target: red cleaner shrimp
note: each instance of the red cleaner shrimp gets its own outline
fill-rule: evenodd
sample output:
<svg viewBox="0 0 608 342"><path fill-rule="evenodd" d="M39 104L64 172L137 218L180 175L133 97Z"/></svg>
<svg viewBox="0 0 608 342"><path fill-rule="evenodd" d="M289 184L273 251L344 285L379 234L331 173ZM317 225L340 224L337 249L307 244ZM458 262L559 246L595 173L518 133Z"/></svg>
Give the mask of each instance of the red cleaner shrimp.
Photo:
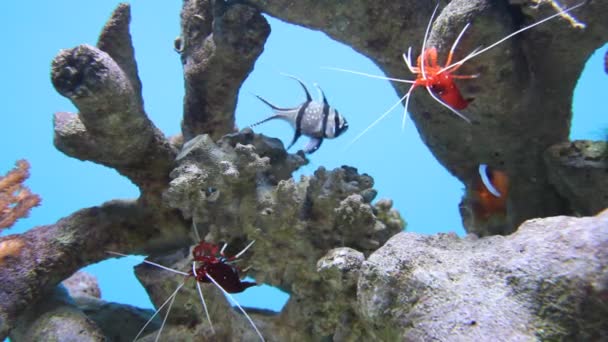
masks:
<svg viewBox="0 0 608 342"><path fill-rule="evenodd" d="M439 4L434 9L425 31L420 55L416 61L416 66L413 65L412 52L411 46L402 56L409 71L416 76L416 80L409 80L375 75L341 68L325 67L326 69L360 75L368 77L397 82L411 84L408 92L360 133L350 142L349 146L354 143L389 114L400 104L405 100L402 124L404 128L410 98L413 91L419 87L424 87L434 100L460 118L470 124L470 119L458 111L465 109L472 100L463 98L459 89L454 81L458 79L470 79L478 77L478 75L462 75L454 74L464 63L490 50L517 35L555 18L564 16L569 12L583 5L584 1L573 6L561 10L554 14L522 28L483 48L479 47L460 60L454 61L454 52L459 42L471 23L466 24L454 42L449 52L444 66L439 65L437 58L437 51L435 47L426 47L429 35Z"/></svg>
<svg viewBox="0 0 608 342"><path fill-rule="evenodd" d="M255 241L250 243L238 253L233 256L228 256L224 254L227 244L224 244L221 249L216 245L208 243L204 241L200 241L192 250L192 259L191 269L187 272L177 270L146 260L142 262L185 277L184 281L175 290L157 309L155 312L140 330L134 339L135 342L141 335L149 324L164 307L168 305L167 309L160 328L159 329L155 341L159 340L161 334L176 296L189 278L195 279L198 293L209 324L213 333L215 333L203 294L201 287L201 283L212 283L227 297L234 303L255 330L261 341L266 341L251 318L231 294L242 292L248 288L257 284L253 282L241 281L239 274L240 270L234 263L241 256L253 245ZM128 256L128 255L116 252L108 251L107 253L119 256Z"/></svg>

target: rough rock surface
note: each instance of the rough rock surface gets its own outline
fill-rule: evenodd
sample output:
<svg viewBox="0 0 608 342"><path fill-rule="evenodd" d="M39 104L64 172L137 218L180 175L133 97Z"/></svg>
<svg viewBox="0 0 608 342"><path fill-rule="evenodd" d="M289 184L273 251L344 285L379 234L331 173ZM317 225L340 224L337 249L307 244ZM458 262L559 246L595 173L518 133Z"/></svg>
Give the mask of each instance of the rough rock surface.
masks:
<svg viewBox="0 0 608 342"><path fill-rule="evenodd" d="M80 297L87 296L95 298L101 298L101 291L98 284L97 279L94 275L83 271L79 271L74 274L62 282L62 285L66 288L68 292L71 297Z"/></svg>
<svg viewBox="0 0 608 342"><path fill-rule="evenodd" d="M166 138L146 116L129 30L129 5L119 5L102 32L96 47L85 45L61 51L52 63L51 78L56 89L78 107L78 113L57 113L54 118L55 146L69 156L113 167L139 187L142 197L132 201L112 201L76 212L50 225L0 238L3 266L0 271L0 340L10 334L14 341L60 339L78 335L80 340L131 339L149 312L138 316L118 333L103 328L107 315L96 324L62 294L56 301L57 284L84 266L111 257L106 251L151 254L154 260L188 270L192 225L208 242L228 242L235 251L255 238L255 246L242 257L257 281L274 285L292 294L281 314L248 310L267 340L339 340L450 339L473 340L491 335L513 339L607 339L607 215L582 218L557 217L528 221L513 236L460 239L450 235L426 236L401 233L382 246L404 224L389 200L373 203L373 179L347 166L330 171L323 168L296 183L290 174L306 161L302 155L287 154L279 141L244 131L233 134L235 97L261 51L270 30L262 13L325 32L368 56L392 77L404 77L401 55L408 44L418 48L435 3L422 1L355 0L335 1L250 0L246 2L215 0L186 0L182 12L182 35L175 41L185 70L183 144ZM567 141L573 87L588 56L608 39L607 1L590 1L572 14L587 25L584 29L568 20L552 20L468 62L459 72L480 75L479 79L459 83L464 96L476 99L463 113L473 120L469 126L420 91L413 95L410 110L422 138L443 165L469 187L478 164L485 163L505 171L511 179L508 213L499 233L510 234L526 219L597 209L581 194L599 184L584 185L579 172L568 172L569 164L548 147ZM487 0L454 0L440 8L427 45L438 47L441 61L465 22L473 22L455 54L458 59L479 45L487 45L526 24L555 13L556 1L506 2ZM164 335L174 340L211 335L190 279L177 300ZM204 286L218 339L256 340L255 334L242 315L231 309L216 288ZM138 273L157 306L183 282L184 277L143 266ZM591 170L587 153L578 158L596 183L605 178ZM401 94L408 90L401 83L394 88ZM95 317L94 309L85 314Z"/></svg>
<svg viewBox="0 0 608 342"><path fill-rule="evenodd" d="M377 332L409 341L447 340L456 341L482 341L491 336L510 341L551 340L577 340L598 341L608 339L608 322L605 318L608 310L608 211L596 217L573 218L561 216L527 221L508 237L496 236L478 239L471 236L462 239L450 234L427 236L410 233L401 233L395 236L363 263L357 289L358 307L362 319Z"/></svg>
<svg viewBox="0 0 608 342"><path fill-rule="evenodd" d="M261 312L254 316L273 328L259 328L270 337L291 337L306 338L309 329L313 335L325 335L336 326L338 317L329 317L336 307L327 305L328 298L318 294L327 292L317 269L317 260L332 248L348 246L368 255L393 235L403 229L404 223L389 201L381 201L375 206L370 203L376 195L371 177L358 174L355 168L344 167L331 171L319 168L312 177L304 177L297 183L288 175L306 161L303 157L286 153L280 141L253 134L250 130L226 136L216 144L206 135L197 137L186 143L177 158L178 165L171 175L173 179L164 197L171 206L180 209L186 218L193 217L200 234L208 242L228 242L227 255L233 255L251 240L257 241L242 258L256 281L276 286L291 294L286 310L273 319ZM156 305L162 304L176 288L181 280L168 281L167 277L177 278L168 272L144 265L136 273L151 294ZM176 300L170 322L188 327L201 323L209 328L200 312L199 300L192 282L188 295ZM242 317L221 318L227 313L235 317L215 288L211 290L216 292L215 297L205 294L206 301L214 303L219 299L222 304L211 304L217 321L223 322L239 320L243 323ZM250 333L252 329L245 326L241 329L216 325L217 336L229 336L237 340L239 331ZM173 265L179 270L188 271L189 251L181 250L181 264ZM171 257L152 260L157 263L168 265L175 263ZM295 324L303 328L295 333L283 328Z"/></svg>
<svg viewBox="0 0 608 342"><path fill-rule="evenodd" d="M116 342L126 342L133 341L133 339L154 313L152 309L143 309L128 305L109 302L89 296L83 296L79 297L74 297L75 306L80 310L99 327L107 339ZM148 325L143 333L147 333L159 329L162 319L157 316Z"/></svg>
<svg viewBox="0 0 608 342"><path fill-rule="evenodd" d="M592 215L608 207L608 141L574 141L573 142L557 144L548 149L545 155L545 159L549 173L550 180L562 197L566 198L572 211L579 215Z"/></svg>
<svg viewBox="0 0 608 342"><path fill-rule="evenodd" d="M93 320L76 307L74 303L64 287L58 286L41 301L26 310L11 333L11 340L16 341L99 341L105 341L105 335L93 321Z"/></svg>

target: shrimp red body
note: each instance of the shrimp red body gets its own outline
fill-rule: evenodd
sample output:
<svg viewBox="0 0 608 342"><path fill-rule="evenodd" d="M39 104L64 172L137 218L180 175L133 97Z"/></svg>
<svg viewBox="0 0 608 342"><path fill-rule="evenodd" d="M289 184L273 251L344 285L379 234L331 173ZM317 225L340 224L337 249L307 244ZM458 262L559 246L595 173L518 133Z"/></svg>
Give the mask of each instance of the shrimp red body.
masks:
<svg viewBox="0 0 608 342"><path fill-rule="evenodd" d="M231 264L236 258L235 256L229 257L225 256L218 246L202 241L192 251L194 261L201 264L195 268L195 272L191 270L190 275L194 277L198 282L207 283L211 283L209 276L217 281L227 293L238 293L242 292L248 288L257 285L255 282L240 281L239 270L235 265Z"/></svg>
<svg viewBox="0 0 608 342"><path fill-rule="evenodd" d="M454 81L454 78L471 78L475 75L465 76L451 75L456 68L442 70L443 68L437 64L437 49L433 47L424 50L424 66L422 66L422 59L420 55L417 60L417 66L416 70L418 75L413 86L423 86L429 88L435 94L445 103L454 109L459 110L465 109L473 99L464 99ZM450 64L451 54L446 65ZM424 67L424 74L421 72Z"/></svg>

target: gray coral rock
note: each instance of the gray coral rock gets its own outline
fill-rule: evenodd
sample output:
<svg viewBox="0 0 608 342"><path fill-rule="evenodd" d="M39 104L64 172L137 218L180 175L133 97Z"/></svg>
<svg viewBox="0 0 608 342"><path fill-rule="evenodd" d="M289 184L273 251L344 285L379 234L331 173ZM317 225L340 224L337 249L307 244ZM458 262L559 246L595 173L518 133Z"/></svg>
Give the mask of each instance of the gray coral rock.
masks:
<svg viewBox="0 0 608 342"><path fill-rule="evenodd" d="M571 210L578 215L592 215L608 207L608 141L588 141L584 140L558 144L548 149L544 156L549 172L549 180L556 188L560 195L568 201Z"/></svg>
<svg viewBox="0 0 608 342"><path fill-rule="evenodd" d="M150 309L143 309L129 305L110 302L87 296L75 297L74 300L78 308L88 316L101 330L107 339L116 342L130 342L155 312ZM146 329L146 332L155 331L160 327L161 319L157 315L149 324Z"/></svg>
<svg viewBox="0 0 608 342"><path fill-rule="evenodd" d="M78 271L68 278L62 282L71 297L78 297L87 296L95 298L101 298L101 291L99 285L95 276L89 273L82 271Z"/></svg>
<svg viewBox="0 0 608 342"><path fill-rule="evenodd" d="M105 341L105 335L95 323L90 318L77 308L65 288L61 286L58 286L46 296L43 300L28 308L17 323L15 328L11 331L10 338L14 341L58 341L77 342L75 341L97 342Z"/></svg>
<svg viewBox="0 0 608 342"><path fill-rule="evenodd" d="M562 216L527 221L513 234L507 237L495 236L478 239L472 236L462 239L450 234L428 236L410 233L402 233L395 236L363 263L358 285L358 303L362 319L378 332L410 341L446 340L457 341L479 341L488 339L516 341L543 340L602 340L608 338L608 322L605 318L608 312L608 213L599 216L576 218Z"/></svg>
<svg viewBox="0 0 608 342"><path fill-rule="evenodd" d="M165 193L165 199L170 206L179 209L186 218L194 217L194 222L207 241L225 241L236 247L243 246L248 241L257 240L251 251L252 271L258 281L272 284L292 293L297 292L300 284L318 279L314 265L327 250L337 247L350 247L369 254L395 233L403 229L403 222L386 201L376 208L369 202L374 198L373 179L367 175L359 175L353 167L343 167L330 172L321 167L310 177L304 177L297 183L289 177L294 170L305 162L303 156L286 154L282 148L278 151L275 139L269 139L246 130L240 133L228 136L215 145L207 135L197 137L186 143L177 160L179 164L171 174L172 180L169 188ZM240 144L249 141L247 145Z"/></svg>
<svg viewBox="0 0 608 342"><path fill-rule="evenodd" d="M207 241L218 243L222 241L228 242L227 255L235 255L248 241L257 240L252 248L242 256L243 264L251 267L249 272L258 282L274 285L290 293L291 298L280 316L257 312L255 319L267 327L268 335L283 338L305 338L310 335L331 335L342 317L340 308L349 308L350 315L354 317L354 309L348 294L354 295L354 284L357 278L349 277L350 292L342 294L329 290L317 268L317 261L331 249L343 246L357 256L349 259L362 261L363 255L368 255L405 226L404 222L388 200L379 201L377 205L370 204L376 194L371 176L358 174L356 169L346 166L330 171L320 168L313 175L296 182L289 176L295 169L306 162L303 155L288 155L279 140L253 134L249 129L230 135L215 143L206 135L199 136L185 143L177 159L178 164L171 174L172 180L163 198L169 205L180 210L185 218L193 218L195 226ZM190 293L177 298L174 305L177 309L170 321L174 328L199 326L190 332L210 334L209 327L201 313L198 295L192 284L180 291ZM137 273L157 305L161 305L183 280L169 272L142 264ZM244 320L232 311L218 294L217 289L203 290L209 303L209 311L219 315L215 328L217 336L237 336L237 331L251 331L252 329L234 329L228 324L242 324ZM152 261L166 265L172 265L182 271L188 271L191 258L187 249ZM299 324L303 329L285 329L286 324Z"/></svg>

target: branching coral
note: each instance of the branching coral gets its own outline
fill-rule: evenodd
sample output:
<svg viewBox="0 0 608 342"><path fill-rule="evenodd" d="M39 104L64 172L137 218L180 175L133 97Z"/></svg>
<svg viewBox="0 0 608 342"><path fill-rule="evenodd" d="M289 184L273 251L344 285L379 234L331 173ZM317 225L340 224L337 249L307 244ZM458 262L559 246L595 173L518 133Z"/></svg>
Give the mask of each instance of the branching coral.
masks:
<svg viewBox="0 0 608 342"><path fill-rule="evenodd" d="M5 177L0 177L0 231L13 225L19 218L23 218L28 216L30 209L40 204L40 197L30 191L31 190L22 183L29 177L29 163L25 160L18 160L15 168L7 173Z"/></svg>
<svg viewBox="0 0 608 342"><path fill-rule="evenodd" d="M51 75L56 90L74 103L79 113L56 113L54 118L55 146L69 156L111 166L138 186L142 197L132 201L114 201L78 211L56 223L0 239L6 261L0 269L0 339L13 329L38 319L29 309L80 267L111 257L106 251L150 254L155 261L177 266L186 265L193 224L211 242L225 241L236 248L253 239L257 242L244 258L257 282L272 284L292 294L281 314L252 310L251 314L268 340L324 340L390 339L422 336L443 339L431 332L455 327L464 337L475 337L476 320L465 311L480 303L491 327L491 312L526 307L526 314L500 323L505 332L530 338L530 332L520 327L549 327L554 336L598 336L607 330L597 314L606 311L606 241L605 216L577 221L550 219L544 229L528 228L510 238L461 239L446 235L429 238L414 234L400 235L374 254L405 223L388 200L374 203L373 178L347 166L331 170L321 169L297 182L290 175L308 160L301 154L287 154L280 141L247 131L233 132L236 94L262 50L270 29L261 12L325 32L370 56L390 75L399 75L403 67L400 57L406 41L420 41L433 6L432 2L383 0L330 2L185 0L182 15L182 35L175 41L184 67L185 93L182 127L183 143L165 138L145 114L129 30L129 5L119 5L101 34L97 47L86 45L61 51L53 61ZM600 14L608 10L604 2L592 1L579 12L590 31L575 30L557 21L518 38L468 67L483 70L483 76L463 90L477 98L471 106L472 125L466 126L423 98L412 98L412 114L421 135L440 162L469 187L471 171L481 162L503 166L512 181L508 219L498 232L510 233L525 219L568 211L554 186L542 158L545 149L567 139L572 89L587 55L608 36L608 27ZM454 0L444 7L432 29L429 43L444 51L465 21L476 20L470 38L462 41L462 48L471 48L511 32L517 20L531 21L542 15L534 9L525 15L501 2L486 0ZM193 290L178 301L165 334L179 340L211 332L202 316L192 314L197 294ZM255 337L240 315L236 315L217 291L203 289L216 316L218 339L249 339ZM136 271L156 304L184 279L143 265ZM574 326L560 318L577 314L580 303L594 310ZM562 279L560 272L573 259L587 267ZM541 285L564 279L558 292L543 292ZM581 283L591 290L575 292L575 299L562 294ZM547 306L553 297L559 298L557 312ZM578 326L591 329L592 334L578 334ZM551 255L551 247L570 254ZM98 336L99 329L89 325L91 336ZM501 266L506 254L511 265ZM47 319L34 324L43 329Z"/></svg>

